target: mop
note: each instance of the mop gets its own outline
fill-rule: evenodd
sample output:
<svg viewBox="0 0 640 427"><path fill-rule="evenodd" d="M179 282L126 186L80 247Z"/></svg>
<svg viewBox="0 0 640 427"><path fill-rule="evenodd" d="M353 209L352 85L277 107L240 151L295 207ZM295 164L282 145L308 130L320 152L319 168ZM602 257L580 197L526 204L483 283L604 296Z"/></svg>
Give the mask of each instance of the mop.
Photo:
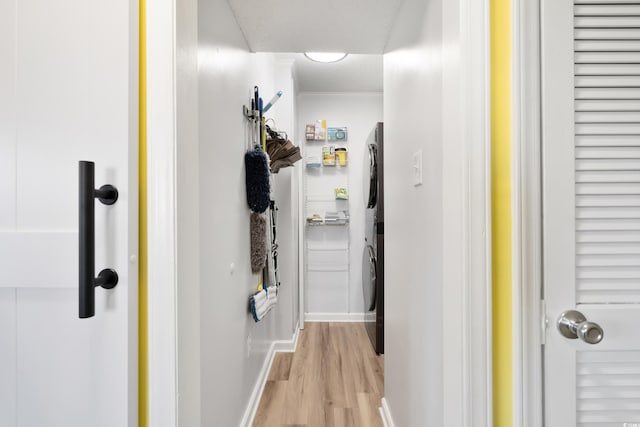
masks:
<svg viewBox="0 0 640 427"><path fill-rule="evenodd" d="M262 109L261 110L263 114L265 113L279 100L283 93L282 91L278 91L273 97L267 104L267 105Z"/></svg>
<svg viewBox="0 0 640 427"><path fill-rule="evenodd" d="M277 286L271 286L256 293L250 297L250 310L255 322L261 321L264 317L277 303Z"/></svg>

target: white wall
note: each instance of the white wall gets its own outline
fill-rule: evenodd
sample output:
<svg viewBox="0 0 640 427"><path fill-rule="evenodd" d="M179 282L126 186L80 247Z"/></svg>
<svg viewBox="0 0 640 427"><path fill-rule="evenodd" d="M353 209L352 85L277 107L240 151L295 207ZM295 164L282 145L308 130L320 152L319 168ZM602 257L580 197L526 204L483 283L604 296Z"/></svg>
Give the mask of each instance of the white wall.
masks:
<svg viewBox="0 0 640 427"><path fill-rule="evenodd" d="M460 21L459 0L407 0L398 15L384 56L385 132L385 290L386 302L385 333L386 339L385 370L385 397L396 425L406 427L462 425L465 415L463 345L463 298L462 289L465 271L464 222L464 190L465 162L463 146L466 125L463 110L460 56ZM414 187L412 176L412 155L422 149L423 161L423 185Z"/></svg>
<svg viewBox="0 0 640 427"><path fill-rule="evenodd" d="M280 169L278 173L274 175L274 199L278 208L278 273L282 291L279 295L279 304L292 308L283 311L282 322L290 322L292 330L297 326L299 314L298 258L299 218L298 212L299 196L299 189L298 168L302 167L302 160L292 167ZM284 94L266 116L273 118L278 129L286 131L290 140L295 144L300 146L299 141L295 139L295 126L296 92L293 71L294 64L292 60L276 60L275 67L275 91L282 90ZM265 95L269 99L271 95Z"/></svg>
<svg viewBox="0 0 640 427"><path fill-rule="evenodd" d="M193 68L190 58L181 56L190 52L188 44L194 40L191 33L197 27L197 97L189 85L178 86L178 148L177 152L178 236L178 356L179 418L181 425L208 425L235 426L240 424L271 346L276 340L291 340L297 320L297 257L297 237L293 231L280 233L279 238L283 254L280 262L282 287L279 295L280 303L259 323L254 322L248 310L249 297L256 289L259 277L251 273L249 251L249 210L246 202L244 160L246 128L242 110L252 95L254 85L259 85L262 97L268 100L280 85L288 85L283 98L271 111L279 111L279 123L293 123L293 85L290 72L282 77L282 64L276 64L272 55L250 53L225 0L198 0L197 14L192 6L178 9L178 46L183 48L177 54L178 74L181 64ZM276 178L280 208L280 230L296 229L297 199L289 199L297 186L292 177L298 175L287 171ZM190 121L186 114L196 115ZM198 129L188 129L189 123Z"/></svg>
<svg viewBox="0 0 640 427"><path fill-rule="evenodd" d="M348 166L342 170L329 170L327 174L316 177L315 173L308 180L309 193L320 192L323 182L337 179L348 180L350 223L347 230L350 244L349 251L349 261L350 269L346 286L334 286L307 278L305 285L305 312L312 314L317 313L340 313L363 314L364 310L362 286L362 259L364 247L365 225L365 208L363 183L366 142L371 135L376 123L383 120L383 93L300 93L298 97L298 128L296 133L299 141L305 141L305 124L312 123L319 119L326 119L328 127L344 126L348 127L348 140L345 144L330 142L311 142L305 144L305 154L319 155L322 145L345 146L348 150ZM338 239L345 231L341 226L323 230L316 227L308 232L306 239L312 239L311 233L322 232L336 234ZM330 182L325 187L332 191L336 185Z"/></svg>
<svg viewBox="0 0 640 427"><path fill-rule="evenodd" d="M177 385L179 398L177 416L179 426L201 426L201 402L200 398L201 382L200 303L200 242L199 183L198 86L198 29L197 24L198 0L183 0L176 3L176 45L180 54L176 59L176 158L176 233L177 255L177 330L177 359L178 366ZM167 420L153 419L154 411L151 411L150 425L159 425ZM159 405L166 403L160 400Z"/></svg>

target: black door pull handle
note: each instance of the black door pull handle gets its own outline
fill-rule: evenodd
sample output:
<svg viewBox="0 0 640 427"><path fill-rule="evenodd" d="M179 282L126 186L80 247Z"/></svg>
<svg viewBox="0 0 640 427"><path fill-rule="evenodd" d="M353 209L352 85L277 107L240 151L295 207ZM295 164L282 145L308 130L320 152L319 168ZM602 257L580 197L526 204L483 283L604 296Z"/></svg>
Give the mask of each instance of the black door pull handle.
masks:
<svg viewBox="0 0 640 427"><path fill-rule="evenodd" d="M113 185L105 185L95 190L94 162L80 160L79 165L79 318L87 318L95 316L95 287L100 286L105 289L112 289L118 284L118 276L115 270L105 268L95 277L95 199L106 205L113 205L118 200L118 191Z"/></svg>

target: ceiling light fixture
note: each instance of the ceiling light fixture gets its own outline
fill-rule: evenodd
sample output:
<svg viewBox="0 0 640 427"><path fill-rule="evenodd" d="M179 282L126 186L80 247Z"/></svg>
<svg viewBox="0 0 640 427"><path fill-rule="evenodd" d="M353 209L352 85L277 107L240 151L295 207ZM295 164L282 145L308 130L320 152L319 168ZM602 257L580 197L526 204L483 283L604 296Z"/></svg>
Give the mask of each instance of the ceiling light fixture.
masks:
<svg viewBox="0 0 640 427"><path fill-rule="evenodd" d="M309 59L315 62L326 63L332 63L340 61L347 57L347 53L342 53L336 52L338 53L314 52L305 52L304 55Z"/></svg>

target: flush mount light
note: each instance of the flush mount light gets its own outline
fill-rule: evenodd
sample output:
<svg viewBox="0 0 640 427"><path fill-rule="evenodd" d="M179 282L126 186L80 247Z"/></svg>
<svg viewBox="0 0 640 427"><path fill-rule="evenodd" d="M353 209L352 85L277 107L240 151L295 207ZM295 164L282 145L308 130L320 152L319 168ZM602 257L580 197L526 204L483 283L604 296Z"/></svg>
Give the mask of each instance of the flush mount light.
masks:
<svg viewBox="0 0 640 427"><path fill-rule="evenodd" d="M337 53L315 52L305 52L304 55L309 59L315 62L326 63L330 63L337 62L347 57L347 53Z"/></svg>

